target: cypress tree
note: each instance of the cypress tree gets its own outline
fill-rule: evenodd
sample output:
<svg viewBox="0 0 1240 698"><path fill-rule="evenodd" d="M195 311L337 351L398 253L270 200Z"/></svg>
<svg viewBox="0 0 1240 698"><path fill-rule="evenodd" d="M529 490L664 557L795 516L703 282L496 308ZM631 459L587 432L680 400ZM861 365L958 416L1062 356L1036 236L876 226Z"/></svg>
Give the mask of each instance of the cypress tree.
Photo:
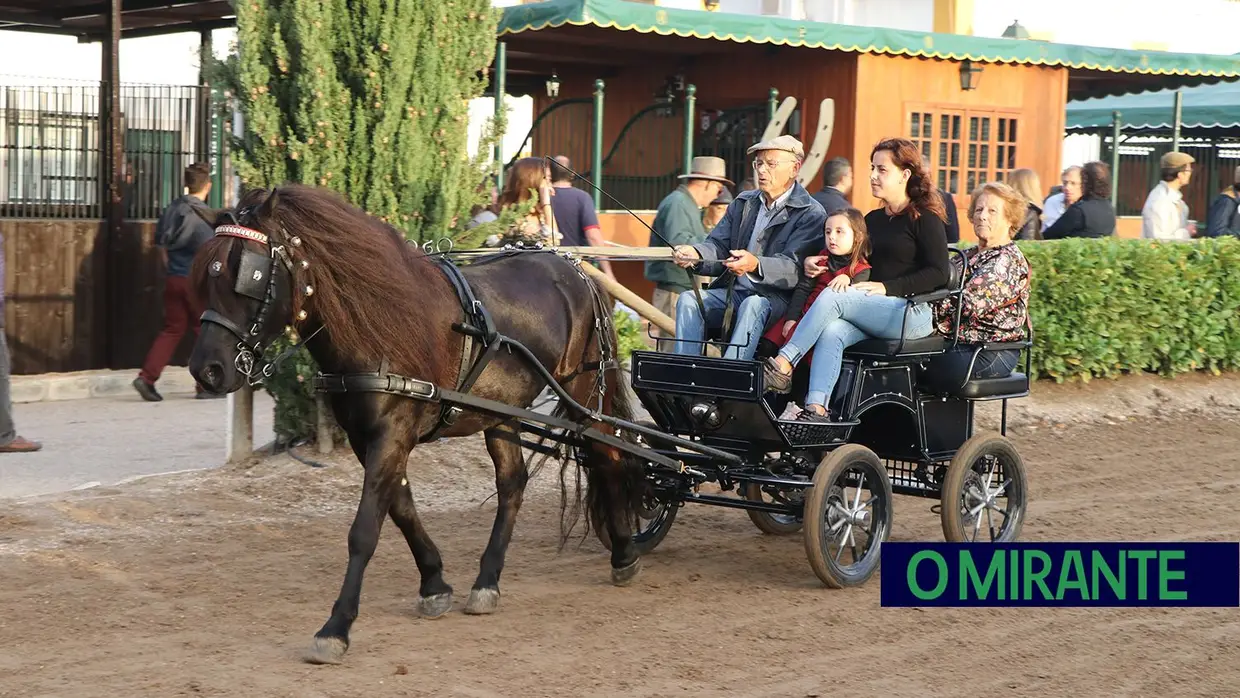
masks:
<svg viewBox="0 0 1240 698"><path fill-rule="evenodd" d="M288 180L335 189L356 205L396 226L414 240L458 237L472 206L485 198L477 190L486 175L485 162L502 125L493 125L474 159L467 156L469 100L481 96L494 52L498 12L485 0L240 0L237 4L238 48L226 72L245 118L245 132L237 152L237 171L247 185L272 186Z"/></svg>
<svg viewBox="0 0 1240 698"><path fill-rule="evenodd" d="M464 233L472 206L488 198L478 190L486 175L484 164L504 124L492 124L473 159L468 156L468 104L482 94L493 57L499 12L486 0L237 0L238 49L221 65L208 62L214 80L228 85L244 118L244 135L234 144L235 168L246 186L274 186L290 181L330 188L419 241L451 237L465 247L517 215L507 212L496 222ZM276 400L275 430L286 443L313 435L316 408L309 378L318 368L304 349L284 363L265 385ZM283 339L270 349L278 352L288 345Z"/></svg>

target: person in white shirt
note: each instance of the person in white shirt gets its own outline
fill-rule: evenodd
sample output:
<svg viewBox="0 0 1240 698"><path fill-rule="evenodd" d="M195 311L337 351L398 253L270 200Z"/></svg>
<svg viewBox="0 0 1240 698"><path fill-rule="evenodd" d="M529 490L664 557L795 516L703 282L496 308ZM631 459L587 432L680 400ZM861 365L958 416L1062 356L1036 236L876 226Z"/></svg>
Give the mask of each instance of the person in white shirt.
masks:
<svg viewBox="0 0 1240 698"><path fill-rule="evenodd" d="M1062 191L1051 196L1046 199L1043 206L1042 232L1050 227L1064 212L1070 206L1081 198L1082 189L1081 180L1081 168L1077 166L1070 166L1061 172L1061 179Z"/></svg>
<svg viewBox="0 0 1240 698"><path fill-rule="evenodd" d="M1174 151L1164 154L1160 161L1160 183L1153 188L1148 196L1142 211L1142 239L1161 239L1188 240L1195 236L1195 225L1188 221L1188 206L1183 200L1182 189L1190 182L1194 158L1182 152Z"/></svg>

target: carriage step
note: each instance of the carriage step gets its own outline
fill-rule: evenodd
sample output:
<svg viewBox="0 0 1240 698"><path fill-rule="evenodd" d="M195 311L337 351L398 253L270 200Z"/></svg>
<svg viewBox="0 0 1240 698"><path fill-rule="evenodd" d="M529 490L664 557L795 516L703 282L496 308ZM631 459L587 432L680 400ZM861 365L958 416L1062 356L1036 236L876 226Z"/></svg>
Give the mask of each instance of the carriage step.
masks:
<svg viewBox="0 0 1240 698"><path fill-rule="evenodd" d="M819 423L793 420L777 420L776 425L789 444L795 448L816 448L837 445L847 442L852 429L860 423L860 421Z"/></svg>

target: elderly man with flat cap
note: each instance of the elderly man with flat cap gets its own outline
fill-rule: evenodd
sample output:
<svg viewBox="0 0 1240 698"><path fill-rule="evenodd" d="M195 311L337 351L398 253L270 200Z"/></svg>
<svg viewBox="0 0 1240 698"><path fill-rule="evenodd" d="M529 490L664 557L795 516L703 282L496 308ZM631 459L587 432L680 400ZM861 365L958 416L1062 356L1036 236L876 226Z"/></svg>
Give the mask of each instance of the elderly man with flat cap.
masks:
<svg viewBox="0 0 1240 698"><path fill-rule="evenodd" d="M826 211L796 180L804 158L803 144L792 136L784 135L750 146L757 189L739 193L704 243L674 247L674 259L681 267L692 268L704 276L715 277L701 297L701 306L694 292L681 293L676 306L677 339L692 340L675 342L677 354L698 354L710 328L722 328L729 303L733 310L732 330L725 358L752 359L763 333L783 315L800 276L803 259L822 248ZM729 284L734 284L729 302Z"/></svg>

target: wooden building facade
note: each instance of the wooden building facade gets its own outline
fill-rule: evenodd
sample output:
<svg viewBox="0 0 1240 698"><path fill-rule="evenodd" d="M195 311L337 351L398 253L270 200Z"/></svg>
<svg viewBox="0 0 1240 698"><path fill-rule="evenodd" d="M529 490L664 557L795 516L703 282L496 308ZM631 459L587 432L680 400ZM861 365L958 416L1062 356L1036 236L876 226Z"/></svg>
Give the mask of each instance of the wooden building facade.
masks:
<svg viewBox="0 0 1240 698"><path fill-rule="evenodd" d="M558 100L590 98L597 79L604 82L603 150L613 149L626 122L660 96L671 104L683 104L688 85L693 85L697 120L693 125L693 154L723 155L736 179L749 175L743 148L722 152L711 144L711 115L763 105L771 88L797 99L797 111L785 130L809 147L817 128L819 104L825 97L834 100L834 129L826 158L843 156L853 164L856 181L849 200L864 212L878 206L866 183L871 147L884 138L898 136L917 141L938 185L954 194L962 223L962 239L974 239L964 211L971 191L981 182L1003 179L1013 168L1033 168L1046 191L1059 181L1067 100L1240 79L1240 58L1094 48L1024 40L921 33L667 8L621 0L548 0L506 8L499 34L505 44L508 93L534 95L537 114ZM669 119L623 162L613 157L603 168L604 189L618 166L628 175L656 178L669 192L685 158L684 119ZM605 199L601 216L607 237L628 244L646 244L650 233L639 223ZM531 150L536 155L568 154L575 162L588 163L589 138L572 141L559 133L534 134ZM634 262L619 275L641 293L651 290ZM548 97L543 85L554 76L560 86L557 98ZM659 197L641 196L644 206L634 206L617 194L630 208L650 209ZM821 188L821 172L806 185L811 193ZM647 209L639 215L648 222L654 215Z"/></svg>

